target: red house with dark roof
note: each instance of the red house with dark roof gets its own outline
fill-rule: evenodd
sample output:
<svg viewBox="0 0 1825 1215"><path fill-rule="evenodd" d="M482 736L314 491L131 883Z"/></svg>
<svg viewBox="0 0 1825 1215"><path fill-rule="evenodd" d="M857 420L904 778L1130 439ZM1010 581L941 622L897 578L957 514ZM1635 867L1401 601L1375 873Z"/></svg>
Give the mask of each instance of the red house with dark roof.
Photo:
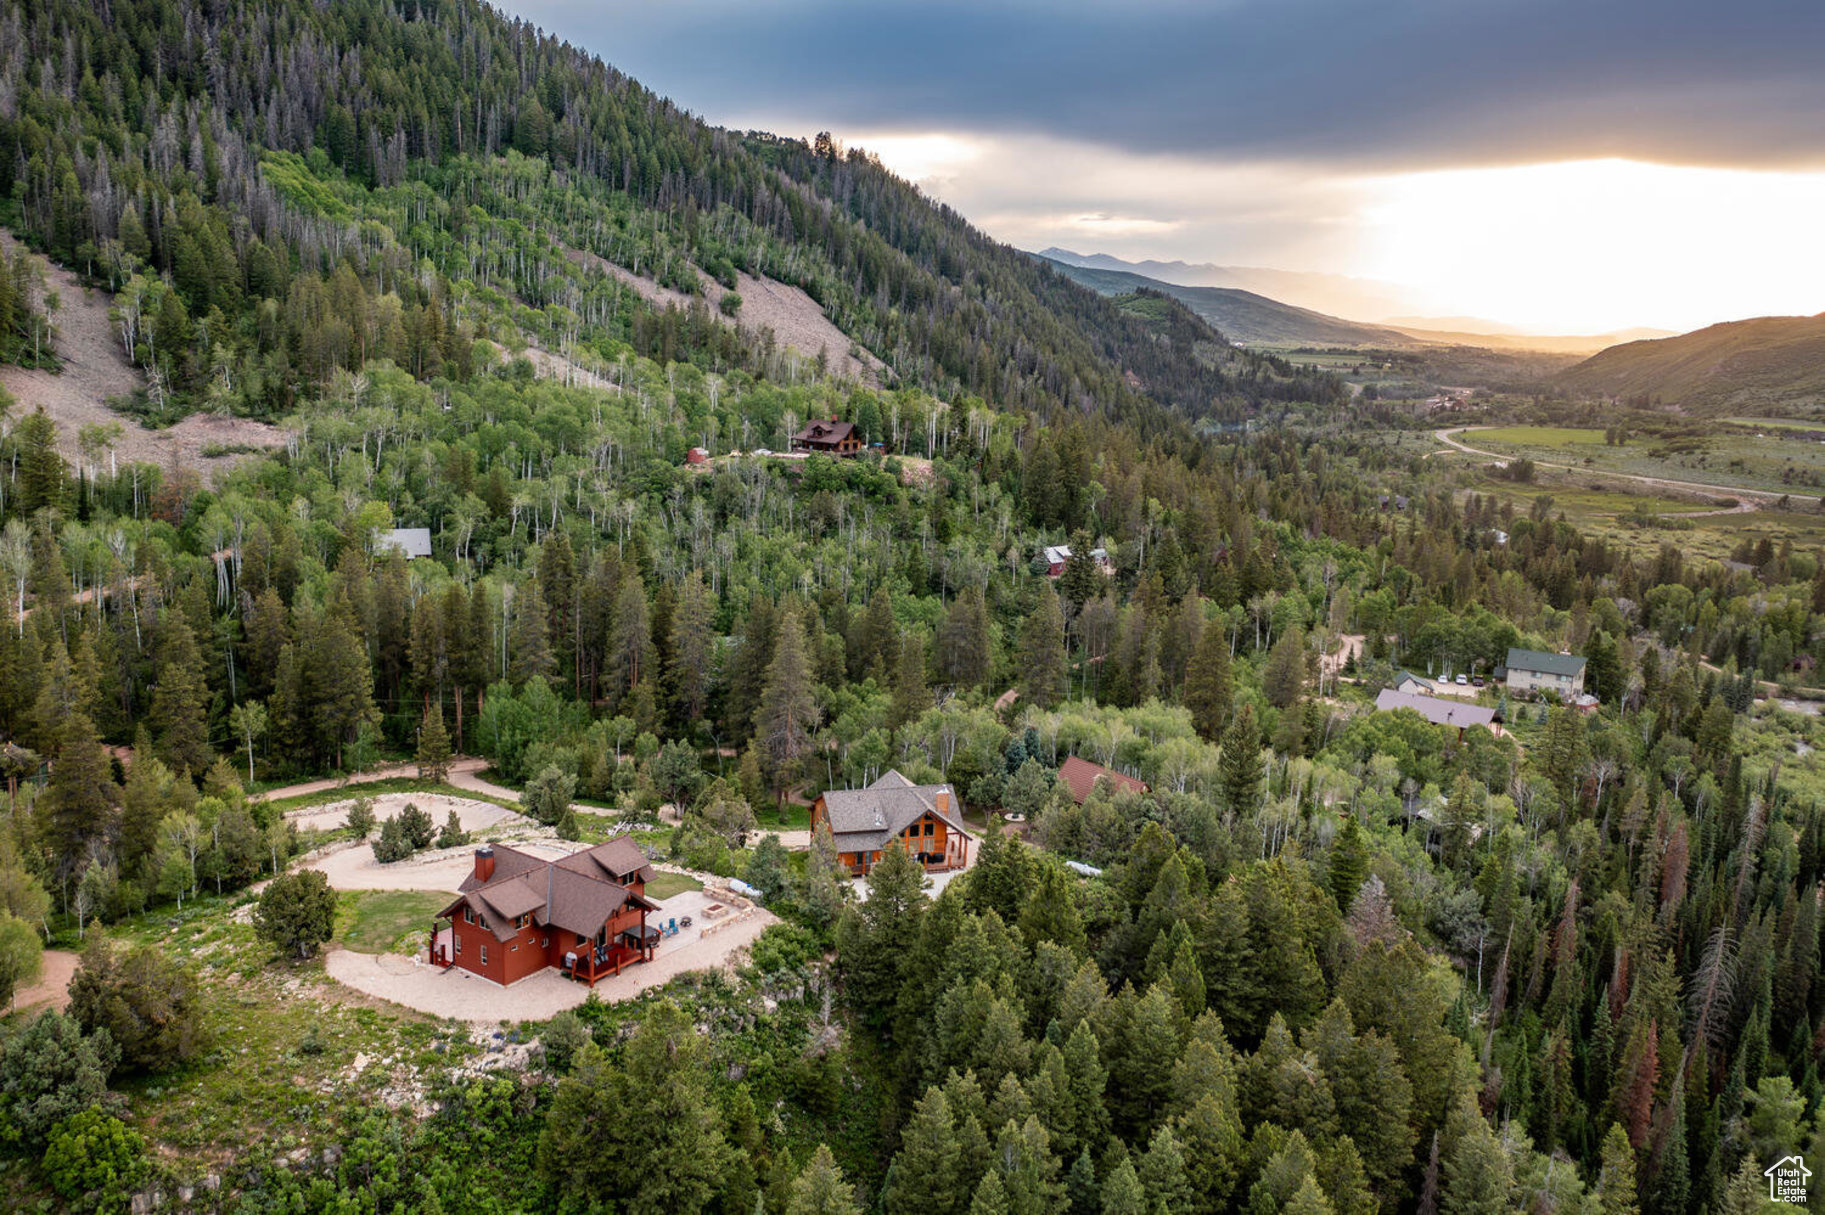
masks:
<svg viewBox="0 0 1825 1215"><path fill-rule="evenodd" d="M553 862L504 845L477 848L473 872L461 883L459 897L436 915L450 927L435 929L430 954L433 964L463 969L506 986L548 968L591 984L635 962L650 961L661 934L645 920L659 906L643 894L653 868L630 836L624 835Z"/></svg>
<svg viewBox="0 0 1825 1215"><path fill-rule="evenodd" d="M1068 788L1074 801L1081 805L1091 794L1098 780L1108 780L1114 792L1128 791L1143 794L1151 791L1146 782L1072 755L1060 767L1058 777Z"/></svg>

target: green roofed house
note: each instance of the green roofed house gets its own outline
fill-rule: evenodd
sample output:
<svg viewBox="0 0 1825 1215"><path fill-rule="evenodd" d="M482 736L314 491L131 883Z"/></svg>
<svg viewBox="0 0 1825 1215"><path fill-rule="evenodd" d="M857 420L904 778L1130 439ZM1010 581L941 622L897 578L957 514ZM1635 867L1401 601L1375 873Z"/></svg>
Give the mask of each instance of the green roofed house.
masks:
<svg viewBox="0 0 1825 1215"><path fill-rule="evenodd" d="M1513 692L1550 692L1569 702L1584 691L1586 659L1578 656L1511 648L1508 652L1506 664L1506 687Z"/></svg>

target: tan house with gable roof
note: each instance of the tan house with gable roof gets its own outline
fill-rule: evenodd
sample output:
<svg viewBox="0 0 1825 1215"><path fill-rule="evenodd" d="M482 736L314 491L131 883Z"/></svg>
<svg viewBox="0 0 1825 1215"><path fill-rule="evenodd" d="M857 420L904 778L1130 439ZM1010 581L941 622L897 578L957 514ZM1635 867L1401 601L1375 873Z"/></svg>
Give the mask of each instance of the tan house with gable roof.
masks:
<svg viewBox="0 0 1825 1215"><path fill-rule="evenodd" d="M828 823L843 864L856 876L867 874L887 847L905 847L929 872L966 868L971 838L961 819L960 807L949 784L917 786L897 771L890 770L871 785L859 790L828 790L817 799L811 810L811 830L815 834L820 825Z"/></svg>

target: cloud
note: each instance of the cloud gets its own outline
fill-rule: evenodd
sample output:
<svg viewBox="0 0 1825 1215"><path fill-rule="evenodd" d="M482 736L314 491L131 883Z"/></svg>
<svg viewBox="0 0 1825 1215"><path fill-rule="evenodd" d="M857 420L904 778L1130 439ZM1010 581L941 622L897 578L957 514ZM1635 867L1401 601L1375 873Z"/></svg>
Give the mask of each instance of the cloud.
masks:
<svg viewBox="0 0 1825 1215"><path fill-rule="evenodd" d="M1722 10L1715 0L1222 0L1088 0L1043 5L1022 0L690 0L525 0L516 8L716 122L766 114L800 132L833 127L1043 136L1142 150L1252 160L1306 160L1385 170L1615 156L1678 163L1781 167L1825 162L1825 78L1817 59L1825 40L1825 5L1813 0L1742 0Z"/></svg>

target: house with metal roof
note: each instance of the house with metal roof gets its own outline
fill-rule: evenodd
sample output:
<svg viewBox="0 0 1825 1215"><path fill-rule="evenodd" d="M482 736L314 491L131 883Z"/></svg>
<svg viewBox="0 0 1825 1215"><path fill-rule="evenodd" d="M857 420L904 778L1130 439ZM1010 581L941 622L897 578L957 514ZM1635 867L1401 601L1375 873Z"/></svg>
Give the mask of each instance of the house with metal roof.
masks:
<svg viewBox="0 0 1825 1215"><path fill-rule="evenodd" d="M376 533L373 543L373 550L376 555L385 555L396 550L402 552L408 560L433 555L430 528L397 528Z"/></svg>
<svg viewBox="0 0 1825 1215"><path fill-rule="evenodd" d="M949 784L915 785L897 770L890 770L864 789L831 789L819 796L811 810L811 829L814 835L823 824L829 827L843 863L856 876L866 875L888 847L903 847L930 872L965 868L971 837L961 819L961 809Z"/></svg>
<svg viewBox="0 0 1825 1215"><path fill-rule="evenodd" d="M1444 698L1406 693L1385 688L1378 694L1376 705L1377 711L1413 710L1433 724L1457 728L1461 737L1464 729L1477 726L1495 730L1498 717L1496 710L1485 706Z"/></svg>
<svg viewBox="0 0 1825 1215"><path fill-rule="evenodd" d="M1573 700L1584 691L1586 659L1578 656L1510 648L1506 659L1506 686L1512 692L1550 692L1565 700Z"/></svg>

